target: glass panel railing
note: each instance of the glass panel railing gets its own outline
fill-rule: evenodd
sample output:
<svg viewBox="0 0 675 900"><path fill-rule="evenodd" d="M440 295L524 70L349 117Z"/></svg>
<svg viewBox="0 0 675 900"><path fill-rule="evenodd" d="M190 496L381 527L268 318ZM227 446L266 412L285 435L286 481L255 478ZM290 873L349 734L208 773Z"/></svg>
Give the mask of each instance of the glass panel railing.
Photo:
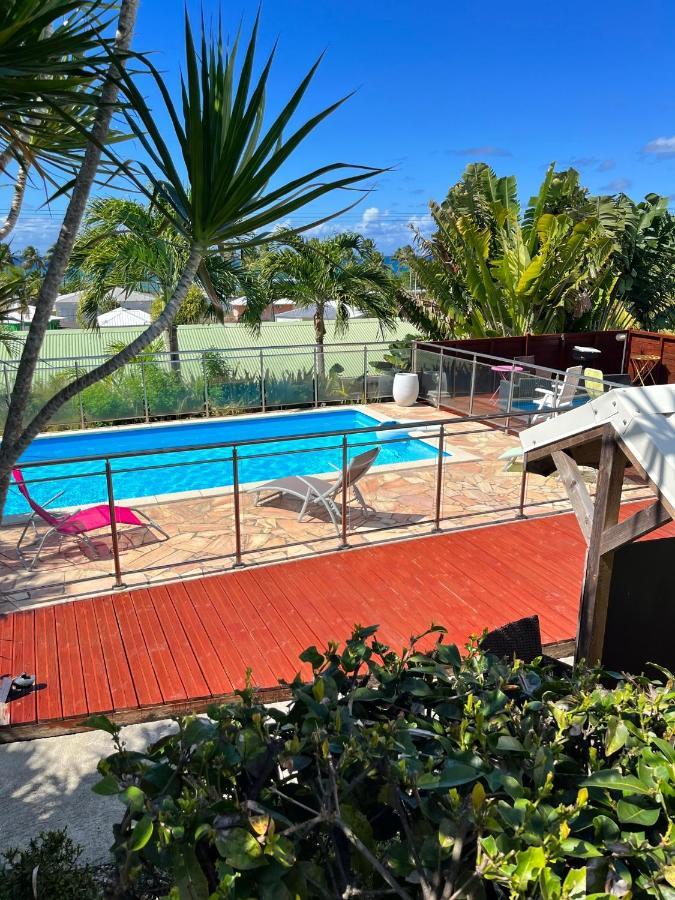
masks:
<svg viewBox="0 0 675 900"><path fill-rule="evenodd" d="M281 408L299 406L313 406L315 401L314 364L314 349L292 350L287 351L283 348L269 350L264 356L265 372L264 386L265 396L265 408ZM320 368L320 359L317 364Z"/></svg>
<svg viewBox="0 0 675 900"><path fill-rule="evenodd" d="M417 349L415 364L419 380L419 398L425 400L434 406L438 406L439 388L439 374L441 366L441 357L440 353Z"/></svg>

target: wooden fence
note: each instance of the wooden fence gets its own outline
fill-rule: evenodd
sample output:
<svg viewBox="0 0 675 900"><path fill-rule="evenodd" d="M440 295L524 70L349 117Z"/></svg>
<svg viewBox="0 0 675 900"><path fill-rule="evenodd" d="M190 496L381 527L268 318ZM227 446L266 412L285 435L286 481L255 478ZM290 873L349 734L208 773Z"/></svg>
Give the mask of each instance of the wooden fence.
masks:
<svg viewBox="0 0 675 900"><path fill-rule="evenodd" d="M549 334L423 342L418 343L421 349L432 350L441 346L510 359L523 356L533 356L535 364L544 368L563 370L578 363L574 357L574 346L593 347L600 350L602 355L597 365L608 376L628 373L634 379L641 362L634 357L656 357L651 374L655 383L668 384L675 383L675 335L634 330L622 331L608 331Z"/></svg>

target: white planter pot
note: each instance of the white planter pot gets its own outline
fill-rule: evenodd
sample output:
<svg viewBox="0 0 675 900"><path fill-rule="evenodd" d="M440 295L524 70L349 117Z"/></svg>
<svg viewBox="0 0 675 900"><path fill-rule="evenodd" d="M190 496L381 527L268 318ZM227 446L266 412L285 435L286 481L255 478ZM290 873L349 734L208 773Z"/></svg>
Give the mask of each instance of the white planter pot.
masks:
<svg viewBox="0 0 675 900"><path fill-rule="evenodd" d="M417 373L397 373L394 378L393 389L393 395L394 401L397 405L406 407L414 405L417 400L419 392L419 381Z"/></svg>

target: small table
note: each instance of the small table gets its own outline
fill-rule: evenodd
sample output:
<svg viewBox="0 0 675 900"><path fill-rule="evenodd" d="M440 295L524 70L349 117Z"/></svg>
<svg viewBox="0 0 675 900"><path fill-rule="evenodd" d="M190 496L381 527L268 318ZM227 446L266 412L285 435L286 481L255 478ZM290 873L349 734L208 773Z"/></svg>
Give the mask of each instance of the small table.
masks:
<svg viewBox="0 0 675 900"><path fill-rule="evenodd" d="M491 398L492 401L499 393L501 382L505 381L510 373L524 372L524 368L521 366L513 364L514 365L501 365L491 366L491 371L500 375L500 382Z"/></svg>
<svg viewBox="0 0 675 900"><path fill-rule="evenodd" d="M648 380L652 384L656 384L653 373L660 361L660 356L651 354L638 354L630 356L630 362L632 362L634 367L634 373L633 383L637 382L643 386L647 386Z"/></svg>

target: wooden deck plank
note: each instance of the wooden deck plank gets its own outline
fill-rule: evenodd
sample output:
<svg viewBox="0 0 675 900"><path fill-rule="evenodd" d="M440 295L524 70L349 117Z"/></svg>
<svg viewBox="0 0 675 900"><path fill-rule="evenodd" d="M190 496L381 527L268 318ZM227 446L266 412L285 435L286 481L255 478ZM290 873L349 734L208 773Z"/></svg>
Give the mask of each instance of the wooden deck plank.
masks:
<svg viewBox="0 0 675 900"><path fill-rule="evenodd" d="M185 632L188 644L192 649L200 670L205 680L206 693L213 695L222 694L233 690L233 684L224 667L211 640L209 630L200 619L188 594L185 583L178 582L167 587L167 593Z"/></svg>
<svg viewBox="0 0 675 900"><path fill-rule="evenodd" d="M95 602L90 600L79 603L77 607L77 626L88 713L110 712L113 708L113 704L104 657L95 611Z"/></svg>
<svg viewBox="0 0 675 900"><path fill-rule="evenodd" d="M134 682L115 612L113 597L97 598L93 605L100 638L104 664L111 694L111 698L114 710L124 709L140 705L139 699L135 689Z"/></svg>
<svg viewBox="0 0 675 900"><path fill-rule="evenodd" d="M76 620L76 610L80 604L70 603L65 603L55 606L55 619L62 708L64 717L83 716L88 713L84 680Z"/></svg>
<svg viewBox="0 0 675 900"><path fill-rule="evenodd" d="M114 596L114 608L119 626L121 638L132 673L139 706L144 707L162 703L163 697L138 620L135 609L135 594L133 600L131 594L124 592Z"/></svg>
<svg viewBox="0 0 675 900"><path fill-rule="evenodd" d="M37 721L43 721L63 717L60 686L60 672L55 619L55 608L51 606L41 608L35 611L36 682L40 687L36 695L37 711Z"/></svg>
<svg viewBox="0 0 675 900"><path fill-rule="evenodd" d="M433 621L448 627L448 638L462 645L469 635L536 612L540 616L544 641L562 641L575 634L585 546L573 516L558 515L361 548L183 582L55 605L0 617L0 674L16 675L21 670L33 671L46 687L8 704L9 725L0 726L0 741L80 728L85 713L112 709L120 722L138 721L204 708L213 698L227 703L244 684L246 667L252 666L256 686L269 698L283 697L277 679L290 679L300 668L298 654L311 642L323 647L329 639L344 641L355 624L380 624L379 637L398 650ZM674 522L644 539L675 536ZM639 507L635 504L622 510L623 518Z"/></svg>
<svg viewBox="0 0 675 900"><path fill-rule="evenodd" d="M182 640L180 633L172 631L172 623L168 623L169 638L163 630L163 616L161 621L153 604L151 594L148 589L133 591L133 601L141 636L145 644L157 681L164 702L186 699L188 695L183 685L178 667L174 659L174 651L171 646L170 637L176 644Z"/></svg>
<svg viewBox="0 0 675 900"><path fill-rule="evenodd" d="M199 580L194 580L182 585L190 599L196 614L204 627L212 638L213 646L226 674L235 690L239 690L245 687L245 681L246 663L239 652L234 639L223 620L222 612L226 604L224 600L220 603L220 609L215 606L203 582Z"/></svg>
<svg viewBox="0 0 675 900"><path fill-rule="evenodd" d="M151 600L165 635L169 649L178 672L186 697L193 697L197 699L210 696L211 692L195 654L192 643L193 634L189 633L181 619L177 614L171 598L173 586L159 586L148 589L147 595Z"/></svg>
<svg viewBox="0 0 675 900"><path fill-rule="evenodd" d="M274 631L274 624L270 622L269 609L270 605L267 598L256 597L254 602L250 598L251 583L240 576L250 574L242 569L237 572L207 580L207 586L218 604L217 591L224 591L239 622L232 619L228 627L236 633L240 653L252 670L252 674L256 684L270 684L269 680L280 677L291 679L297 669L293 662L293 657L285 652L284 632L281 628L279 632Z"/></svg>
<svg viewBox="0 0 675 900"><path fill-rule="evenodd" d="M8 614L0 614L0 677L16 675L12 669L13 636L15 616Z"/></svg>
<svg viewBox="0 0 675 900"><path fill-rule="evenodd" d="M9 674L14 677L23 672L34 674L35 670L34 615L33 610L15 614L13 641L12 669ZM9 704L11 725L36 721L36 691L32 691L17 699L13 699Z"/></svg>

